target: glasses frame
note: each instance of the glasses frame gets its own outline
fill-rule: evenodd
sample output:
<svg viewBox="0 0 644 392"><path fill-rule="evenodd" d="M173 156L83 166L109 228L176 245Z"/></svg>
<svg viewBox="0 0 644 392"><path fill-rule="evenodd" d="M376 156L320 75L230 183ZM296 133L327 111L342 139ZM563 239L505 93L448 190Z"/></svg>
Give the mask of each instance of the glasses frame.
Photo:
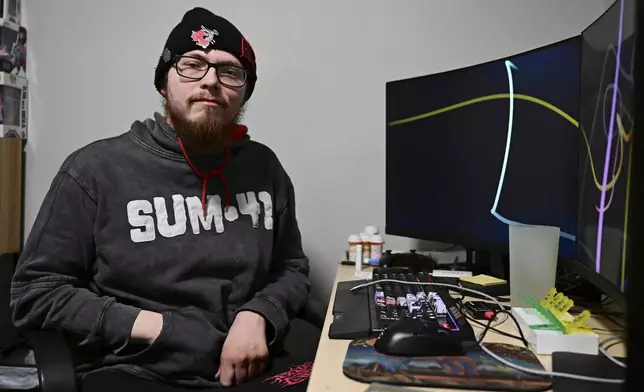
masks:
<svg viewBox="0 0 644 392"><path fill-rule="evenodd" d="M214 68L219 83L231 88L240 88L247 84L248 78L248 71L243 67L232 64L225 63L223 64L212 63L207 61L202 58L193 56L185 55L177 55L174 59L174 67L178 75L187 79L197 81L203 79L207 75L211 68ZM179 62L182 58L187 58L197 60L202 62L206 64L207 68L202 76L198 78L186 76L181 73L178 66ZM224 82L220 76L219 71L221 67L232 67L238 69L242 71L244 75L244 82L240 85L231 85Z"/></svg>

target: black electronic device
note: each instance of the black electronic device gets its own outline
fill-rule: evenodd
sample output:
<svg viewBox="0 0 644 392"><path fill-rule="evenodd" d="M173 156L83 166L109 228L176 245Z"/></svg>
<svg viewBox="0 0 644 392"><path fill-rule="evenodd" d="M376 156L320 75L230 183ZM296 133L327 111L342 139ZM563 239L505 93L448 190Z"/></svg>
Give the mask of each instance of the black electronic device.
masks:
<svg viewBox="0 0 644 392"><path fill-rule="evenodd" d="M420 254L413 250L407 253L393 253L388 249L381 257L379 260L379 266L383 268L403 268L411 270L415 272L432 272L438 265L437 261L432 257Z"/></svg>
<svg viewBox="0 0 644 392"><path fill-rule="evenodd" d="M595 355L561 352L554 352L552 356L552 361L553 371L561 373L578 375L582 376L609 379L624 379L626 370L611 361L606 357L602 355ZM560 391L608 392L620 392L625 391L623 385L592 382L562 377L553 377L553 391ZM624 363L626 358L616 358Z"/></svg>
<svg viewBox="0 0 644 392"><path fill-rule="evenodd" d="M365 281L340 282L337 287L333 307L333 320L329 330L329 339L356 339L377 337L389 326L402 319L418 319L427 323L433 323L459 336L461 341L475 341L474 331L465 317L458 308L456 301L449 295L449 291L443 288L417 284L414 283L432 283L431 276L426 272L416 273L406 269L375 267L372 273L374 284L362 289L351 291L351 289ZM376 282L384 279L389 279L410 283Z"/></svg>
<svg viewBox="0 0 644 392"><path fill-rule="evenodd" d="M579 136L578 126L581 40L575 37L520 54L456 70L387 82L386 87L386 217L385 233L389 234L459 245L474 250L472 260L477 265L481 259L491 259L490 264L501 263L509 248L509 225L518 223L551 225L562 228L558 254L563 258L574 259L577 213L577 155ZM489 252L494 257L480 257Z"/></svg>
<svg viewBox="0 0 644 392"><path fill-rule="evenodd" d="M479 320L487 320L491 319L495 317L498 311L503 310L496 303L481 301L466 301L463 305L464 310L473 318Z"/></svg>
<svg viewBox="0 0 644 392"><path fill-rule="evenodd" d="M415 357L430 356L455 356L464 354L462 334L454 333L449 329L445 328L437 323L425 322L419 319L401 319L391 325L378 336L374 345L375 350L386 355Z"/></svg>

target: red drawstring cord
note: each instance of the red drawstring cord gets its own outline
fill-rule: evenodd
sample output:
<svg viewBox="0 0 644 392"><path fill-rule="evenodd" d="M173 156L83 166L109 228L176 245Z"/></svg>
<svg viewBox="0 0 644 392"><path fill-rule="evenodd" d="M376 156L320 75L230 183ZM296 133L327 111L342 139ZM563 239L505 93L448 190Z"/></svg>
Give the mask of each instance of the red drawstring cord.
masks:
<svg viewBox="0 0 644 392"><path fill-rule="evenodd" d="M178 141L183 154L187 162L192 169L199 177L203 179L202 194L201 198L203 213L206 217L206 211L207 183L209 178L213 176L219 176L225 191L225 207L228 207L230 202L230 193L228 185L224 175L222 174L229 155L229 148L226 148L220 167L204 174L195 167L188 154L181 139L178 137Z"/></svg>

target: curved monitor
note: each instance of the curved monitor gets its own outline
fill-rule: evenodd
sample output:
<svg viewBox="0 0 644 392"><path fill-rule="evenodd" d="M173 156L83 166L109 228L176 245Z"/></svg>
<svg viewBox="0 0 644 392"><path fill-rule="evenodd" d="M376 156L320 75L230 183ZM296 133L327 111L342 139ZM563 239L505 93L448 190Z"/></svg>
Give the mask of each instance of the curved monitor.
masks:
<svg viewBox="0 0 644 392"><path fill-rule="evenodd" d="M583 137L580 141L580 157L578 251L576 271L608 295L623 300L628 281L627 267L631 258L630 247L631 237L628 229L633 201L629 196L631 186L634 116L634 61L635 55L634 0L623 0L616 3L582 33L581 103L580 122Z"/></svg>
<svg viewBox="0 0 644 392"><path fill-rule="evenodd" d="M560 257L573 260L576 252L577 208L577 172L579 131L578 124L580 77L580 38L576 37L511 57L447 72L386 83L386 232L390 234L463 245L469 248L507 252L509 240L508 225L517 223L551 225L561 228Z"/></svg>

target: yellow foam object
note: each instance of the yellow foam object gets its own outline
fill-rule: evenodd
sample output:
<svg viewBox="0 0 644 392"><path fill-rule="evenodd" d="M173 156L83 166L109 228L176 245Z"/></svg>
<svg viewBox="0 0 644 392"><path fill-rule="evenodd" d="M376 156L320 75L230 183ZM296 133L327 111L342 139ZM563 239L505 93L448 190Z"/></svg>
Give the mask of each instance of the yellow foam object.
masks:
<svg viewBox="0 0 644 392"><path fill-rule="evenodd" d="M541 300L539 304L557 318L564 325L567 334L580 333L594 333L593 329L588 326L586 322L592 314L587 310L582 311L580 314L574 317L567 312L574 306L574 301L573 301L562 293L558 292L553 286L548 292L545 297Z"/></svg>

